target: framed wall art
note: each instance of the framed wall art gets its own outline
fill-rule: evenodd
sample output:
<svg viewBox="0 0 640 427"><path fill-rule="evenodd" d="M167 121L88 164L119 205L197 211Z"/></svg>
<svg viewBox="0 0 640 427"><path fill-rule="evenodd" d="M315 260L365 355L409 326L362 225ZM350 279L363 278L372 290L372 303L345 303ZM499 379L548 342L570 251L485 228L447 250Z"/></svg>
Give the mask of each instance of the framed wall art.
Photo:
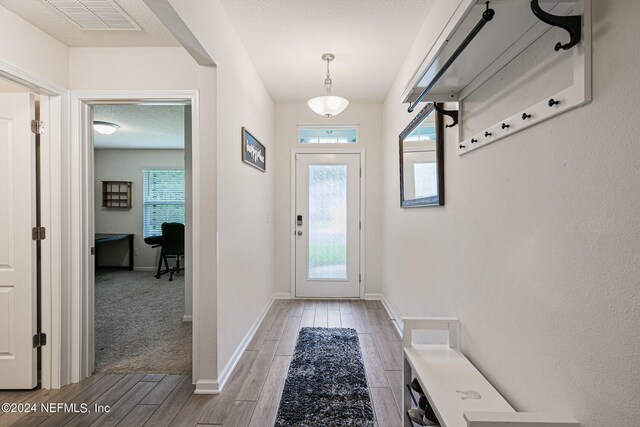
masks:
<svg viewBox="0 0 640 427"><path fill-rule="evenodd" d="M266 147L258 141L245 127L242 127L242 161L258 169L263 172L266 172Z"/></svg>

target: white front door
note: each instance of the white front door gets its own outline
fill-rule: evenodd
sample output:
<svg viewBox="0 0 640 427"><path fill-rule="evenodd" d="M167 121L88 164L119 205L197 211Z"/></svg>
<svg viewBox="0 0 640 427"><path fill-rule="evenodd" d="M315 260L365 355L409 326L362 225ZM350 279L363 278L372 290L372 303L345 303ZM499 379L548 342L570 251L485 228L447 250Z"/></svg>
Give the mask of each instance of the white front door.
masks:
<svg viewBox="0 0 640 427"><path fill-rule="evenodd" d="M34 96L27 93L0 94L0 389L30 389L37 386L37 351L33 346L33 337L37 330L36 313L36 242L31 239L32 227L36 226L35 136L31 131L31 120L35 117Z"/></svg>
<svg viewBox="0 0 640 427"><path fill-rule="evenodd" d="M295 216L294 220L296 297L359 297L360 269L360 154L296 154Z"/></svg>

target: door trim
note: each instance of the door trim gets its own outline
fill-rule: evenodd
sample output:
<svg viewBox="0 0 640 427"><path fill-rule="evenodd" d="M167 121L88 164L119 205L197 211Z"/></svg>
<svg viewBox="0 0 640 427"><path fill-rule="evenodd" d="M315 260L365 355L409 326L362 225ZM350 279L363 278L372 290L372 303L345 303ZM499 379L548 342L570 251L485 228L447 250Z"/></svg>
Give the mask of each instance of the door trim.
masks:
<svg viewBox="0 0 640 427"><path fill-rule="evenodd" d="M93 224L93 174L92 167L93 146L89 147L87 143L91 130L88 114L90 105L110 103L137 103L182 102L191 105L192 138L191 153L192 158L199 158L200 149L199 132L199 98L197 90L164 90L160 91L71 91L71 140L70 155L71 161L70 174L71 194L66 196L70 209L70 259L82 260L70 266L70 326L71 333L69 339L71 348L70 367L70 382L78 382L91 374L93 362L90 357L93 343L93 289L89 289L89 264L93 259L89 254L93 239L90 228ZM192 197L191 221L192 237L191 245L192 255L192 298L196 302L200 291L199 272L200 224L198 197ZM197 304L193 304L192 376L194 383L199 377L199 312ZM197 162L192 162L191 194L200 194L200 170Z"/></svg>
<svg viewBox="0 0 640 427"><path fill-rule="evenodd" d="M334 148L292 148L291 153L290 194L290 219L289 223L290 233L290 296L295 299L296 292L295 255L295 231L294 226L296 214L296 163L295 158L297 154L360 154L360 164L362 173L360 179L360 221L362 225L359 235L360 247L360 274L361 280L359 284L359 298L364 299L366 287L366 270L365 259L366 245L365 239L366 231L365 211L366 207L365 200L366 163L365 156L365 149L361 148L338 147Z"/></svg>
<svg viewBox="0 0 640 427"><path fill-rule="evenodd" d="M41 207L41 225L47 229L47 238L41 242L41 314L41 331L47 334L47 344L41 348L41 361L40 384L43 389L59 388L66 375L66 371L61 354L63 347L61 328L63 311L62 306L63 285L61 264L62 260L60 249L63 220L60 210L59 198L61 185L61 155L63 148L62 141L66 140L67 129L63 122L68 104L68 93L65 88L0 60L0 76L28 89L41 96L40 118L46 125L46 131L41 135L40 166L41 182L49 185L41 185L40 203Z"/></svg>

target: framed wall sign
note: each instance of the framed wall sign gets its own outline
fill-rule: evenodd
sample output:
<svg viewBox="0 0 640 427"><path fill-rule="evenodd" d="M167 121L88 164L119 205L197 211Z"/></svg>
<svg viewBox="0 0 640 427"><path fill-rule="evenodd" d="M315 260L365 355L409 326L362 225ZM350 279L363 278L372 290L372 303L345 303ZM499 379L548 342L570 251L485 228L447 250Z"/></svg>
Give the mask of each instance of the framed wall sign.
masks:
<svg viewBox="0 0 640 427"><path fill-rule="evenodd" d="M242 161L266 173L266 148L244 127L242 127Z"/></svg>

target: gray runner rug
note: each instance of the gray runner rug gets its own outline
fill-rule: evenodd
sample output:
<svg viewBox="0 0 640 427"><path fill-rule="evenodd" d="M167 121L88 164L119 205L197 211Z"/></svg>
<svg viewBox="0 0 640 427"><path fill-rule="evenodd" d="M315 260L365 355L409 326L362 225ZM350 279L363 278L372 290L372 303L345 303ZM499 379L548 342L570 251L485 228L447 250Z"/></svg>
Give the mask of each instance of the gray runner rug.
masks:
<svg viewBox="0 0 640 427"><path fill-rule="evenodd" d="M280 403L275 426L280 427L290 426L301 427L375 426L374 418L357 332L349 328L313 328L305 327L300 330L294 354L289 369Z"/></svg>

